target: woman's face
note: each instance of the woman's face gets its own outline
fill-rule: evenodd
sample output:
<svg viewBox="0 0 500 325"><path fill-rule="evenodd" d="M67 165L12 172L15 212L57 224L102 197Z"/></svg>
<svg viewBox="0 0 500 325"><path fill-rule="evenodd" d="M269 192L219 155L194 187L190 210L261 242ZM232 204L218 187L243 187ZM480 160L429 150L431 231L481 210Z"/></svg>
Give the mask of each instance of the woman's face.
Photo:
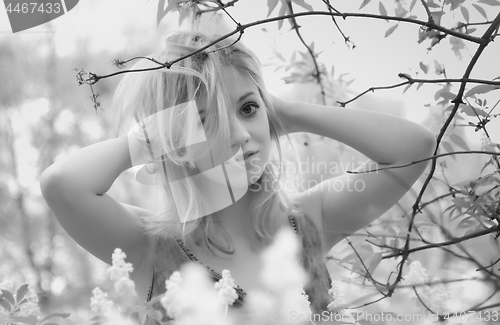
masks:
<svg viewBox="0 0 500 325"><path fill-rule="evenodd" d="M223 67L223 83L229 97L229 101L230 105L228 109L230 132L230 137L229 141L231 148L223 148L222 141L218 134L214 139L208 139L208 141L215 143L211 150L212 158L209 153L195 160L196 167L201 171L205 171L227 162L231 157L235 158L239 166L245 166L248 184L255 183L261 176L264 170L265 165L268 161L271 149L271 140L269 123L267 113L264 102L256 85L251 78L231 67ZM209 104L204 106L202 102L198 107L202 124L206 116L206 109L210 110L215 109L216 102L207 103ZM252 155L242 161L239 159L242 157L237 154L241 146L241 155L252 153Z"/></svg>

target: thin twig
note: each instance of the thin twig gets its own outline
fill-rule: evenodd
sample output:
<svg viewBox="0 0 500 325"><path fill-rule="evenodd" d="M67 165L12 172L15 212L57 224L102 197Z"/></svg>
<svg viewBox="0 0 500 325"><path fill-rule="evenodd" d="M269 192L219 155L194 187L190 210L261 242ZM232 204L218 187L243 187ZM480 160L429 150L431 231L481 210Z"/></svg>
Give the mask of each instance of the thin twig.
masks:
<svg viewBox="0 0 500 325"><path fill-rule="evenodd" d="M438 154L403 165L399 165L384 167L366 171L346 171L346 173L351 174L358 174L371 173L380 171L384 170L404 168L424 161L434 160L441 157L459 154L484 154L496 156L500 156L500 152L469 150L471 151L460 151Z"/></svg>
<svg viewBox="0 0 500 325"><path fill-rule="evenodd" d="M421 0L421 2L423 6L424 7L428 17L428 21L429 25L435 24L435 23L430 10L425 0Z"/></svg>
<svg viewBox="0 0 500 325"><path fill-rule="evenodd" d="M500 88L500 81L486 80L481 79L465 78L460 78L429 79L425 79L413 78L407 74L403 73L399 73L398 76L407 80L408 81L388 86L383 86L371 87L349 100L344 102L338 101L337 102L341 107L345 107L348 104L356 100L370 92L374 92L376 90L381 90L392 89L416 83L425 84L448 83L460 83L464 82L480 84L499 86Z"/></svg>
<svg viewBox="0 0 500 325"><path fill-rule="evenodd" d="M299 30L300 27L297 22L295 17L291 17L290 19L292 27L295 31L298 37L309 53L313 62L315 69L315 73L313 76L316 80L317 83L320 87L320 91L323 105L326 105L325 93L324 86L322 81L321 72L316 58L316 54L313 51L310 46L307 45L302 36ZM292 2L291 0L287 0L287 5L291 14L294 14Z"/></svg>
<svg viewBox="0 0 500 325"><path fill-rule="evenodd" d="M387 255L382 257L382 259L389 259L394 257L401 256L405 253L408 254L429 249L436 248L453 245L465 241L483 236L492 233L500 231L500 226L496 226L487 229L474 232L467 235L444 242L428 244L428 245L417 247L412 249L408 249L407 251L399 253L395 253Z"/></svg>
<svg viewBox="0 0 500 325"><path fill-rule="evenodd" d="M340 33L344 39L345 44L349 47L349 43L353 44L351 49L353 49L357 46L350 40L350 37L347 37L342 30L338 24L334 16L331 17L331 18L337 29ZM330 0L322 0L326 5L329 12L334 12L341 13L336 9L330 4ZM346 18L344 17L343 17L344 19Z"/></svg>

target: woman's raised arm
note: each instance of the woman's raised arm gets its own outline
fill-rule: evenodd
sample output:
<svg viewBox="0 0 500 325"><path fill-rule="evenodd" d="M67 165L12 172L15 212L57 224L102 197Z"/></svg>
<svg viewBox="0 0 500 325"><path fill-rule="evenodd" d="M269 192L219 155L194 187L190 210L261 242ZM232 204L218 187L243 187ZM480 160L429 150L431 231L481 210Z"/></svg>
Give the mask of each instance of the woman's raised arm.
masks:
<svg viewBox="0 0 500 325"><path fill-rule="evenodd" d="M304 103L290 103L276 99L277 109L289 133L296 132L310 132L337 140L359 151L370 159L360 166L356 171L368 171L383 167L403 165L432 156L436 145L435 137L430 130L416 123L391 115L364 110L349 108L329 107ZM326 180L309 189L300 195L299 201L312 218L322 233L324 247L326 253L337 243L349 235L366 226L379 217L400 200L411 187L423 172L428 164L427 161L414 164L404 168L390 169L368 173L348 174Z"/></svg>
<svg viewBox="0 0 500 325"><path fill-rule="evenodd" d="M111 256L115 248L119 247L126 253L128 262L133 263L135 273L144 263L144 259L151 240L145 235L139 222L139 215L152 213L146 210L117 202L106 193L119 175L124 171L132 167L129 151L127 137L121 137L100 142L86 147L53 164L42 173L40 184L43 196L57 218L60 224L75 241L92 254L106 263L111 264Z"/></svg>

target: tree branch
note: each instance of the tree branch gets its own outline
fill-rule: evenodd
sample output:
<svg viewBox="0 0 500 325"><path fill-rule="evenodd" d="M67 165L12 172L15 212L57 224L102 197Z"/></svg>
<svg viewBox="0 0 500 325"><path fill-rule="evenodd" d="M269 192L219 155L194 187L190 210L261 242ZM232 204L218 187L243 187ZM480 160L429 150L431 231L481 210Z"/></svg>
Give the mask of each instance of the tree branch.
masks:
<svg viewBox="0 0 500 325"><path fill-rule="evenodd" d="M404 263L407 259L409 255L409 245L410 243L409 238L412 231L415 218L418 212L420 212L419 204L435 172L437 158L433 158L431 165L431 169L428 176L425 181L413 206L413 209L406 240L397 278L396 277L395 284L400 282L402 278L402 274ZM499 13L493 22L486 31L481 38L480 46L478 48L472 59L468 65L462 79L467 79L469 78L473 68L486 47L491 41L491 36L500 24L500 15ZM439 148L439 145L448 127L455 116L462 101L461 99L463 96L467 82L462 82L458 93L454 101L453 99L454 106L449 116L442 127L438 136L434 155L436 155Z"/></svg>
<svg viewBox="0 0 500 325"><path fill-rule="evenodd" d="M451 78L437 79L423 79L413 78L407 74L401 73L397 74L401 78L407 79L407 81L392 85L388 86L383 86L371 87L366 90L353 98L347 101L342 102L337 100L337 102L341 107L345 107L348 104L356 100L370 92L374 92L375 90L379 90L392 89L415 83L419 83L423 84L425 83L429 84L444 83L464 83L462 82L473 83L500 86L500 81L487 80L467 78L455 79Z"/></svg>
<svg viewBox="0 0 500 325"><path fill-rule="evenodd" d="M302 36L299 30L300 26L297 23L295 17L291 17L290 19L292 27L295 31L298 37L309 53L313 62L315 69L315 74L313 75L317 82L320 87L321 96L323 105L326 105L325 92L318 63L315 54L311 48L307 45ZM287 0L287 5L291 14L294 14L293 7L291 0Z"/></svg>
<svg viewBox="0 0 500 325"><path fill-rule="evenodd" d="M360 174L371 173L380 171L384 170L404 168L421 162L432 160L436 160L438 158L458 154L485 154L495 156L500 156L500 152L481 151L471 150L469 151L459 151L447 153L433 155L433 156L422 159L406 164L393 166L383 167L371 170L365 171L346 171L346 173L351 174Z"/></svg>
<svg viewBox="0 0 500 325"><path fill-rule="evenodd" d="M232 36L237 33L243 33L245 29L256 26L291 18L306 16L323 16L338 17L369 18L374 19L400 21L433 28L440 31L477 44L490 43L482 38L475 37L454 31L435 24L430 24L426 22L415 19L363 13L343 13L314 11L303 12L269 18L241 25L234 30L220 37L199 49L177 59L172 61L163 63L156 67L147 69L125 70L102 76L94 74L92 78L86 79L87 83L91 83L93 84L100 80L112 77L118 75L131 72L138 72L158 70L165 68L169 69L172 65L200 52Z"/></svg>

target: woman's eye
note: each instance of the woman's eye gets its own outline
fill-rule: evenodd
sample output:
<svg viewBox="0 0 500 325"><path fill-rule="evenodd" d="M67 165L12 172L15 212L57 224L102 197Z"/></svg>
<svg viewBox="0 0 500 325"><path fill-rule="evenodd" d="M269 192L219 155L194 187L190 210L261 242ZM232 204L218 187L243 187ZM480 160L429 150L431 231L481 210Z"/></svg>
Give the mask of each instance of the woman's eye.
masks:
<svg viewBox="0 0 500 325"><path fill-rule="evenodd" d="M244 115L250 116L256 114L260 107L257 103L253 102L249 102L244 105L241 110L246 114Z"/></svg>

